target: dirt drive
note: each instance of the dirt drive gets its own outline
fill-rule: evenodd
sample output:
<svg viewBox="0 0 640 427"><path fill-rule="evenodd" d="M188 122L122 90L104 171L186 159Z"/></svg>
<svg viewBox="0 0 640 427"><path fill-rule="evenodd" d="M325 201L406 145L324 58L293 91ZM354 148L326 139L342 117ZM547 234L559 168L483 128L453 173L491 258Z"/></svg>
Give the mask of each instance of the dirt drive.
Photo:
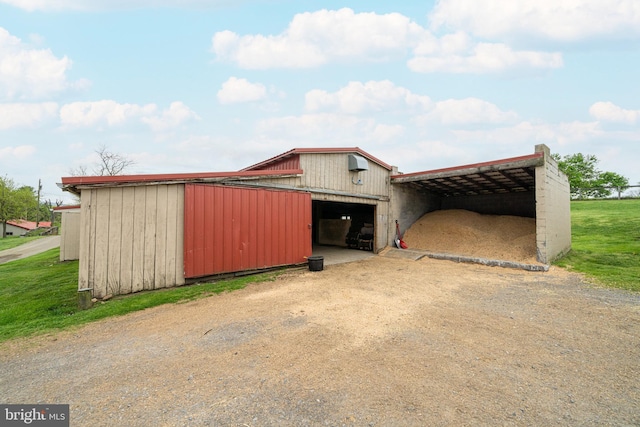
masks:
<svg viewBox="0 0 640 427"><path fill-rule="evenodd" d="M640 297L636 294L590 286L576 276L554 268L544 273L423 259L416 261L394 257L389 254L351 263L326 266L323 271L293 270L270 282L184 304L170 305L100 322L73 331L0 345L0 403L70 403L72 426L289 426L555 425L640 425Z"/></svg>

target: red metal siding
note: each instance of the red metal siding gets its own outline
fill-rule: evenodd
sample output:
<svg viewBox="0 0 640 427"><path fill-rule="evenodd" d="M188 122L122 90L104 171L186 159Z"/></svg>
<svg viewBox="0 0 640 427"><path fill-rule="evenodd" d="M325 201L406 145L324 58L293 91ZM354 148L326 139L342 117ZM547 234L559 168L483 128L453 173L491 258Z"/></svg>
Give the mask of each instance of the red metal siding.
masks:
<svg viewBox="0 0 640 427"><path fill-rule="evenodd" d="M311 255L311 197L309 193L219 186L202 184L185 184L184 252L185 279L225 273L302 263Z"/></svg>
<svg viewBox="0 0 640 427"><path fill-rule="evenodd" d="M265 167L260 167L256 169L251 169L254 170L291 170L300 169L300 156L296 154L292 156L277 160L264 166Z"/></svg>

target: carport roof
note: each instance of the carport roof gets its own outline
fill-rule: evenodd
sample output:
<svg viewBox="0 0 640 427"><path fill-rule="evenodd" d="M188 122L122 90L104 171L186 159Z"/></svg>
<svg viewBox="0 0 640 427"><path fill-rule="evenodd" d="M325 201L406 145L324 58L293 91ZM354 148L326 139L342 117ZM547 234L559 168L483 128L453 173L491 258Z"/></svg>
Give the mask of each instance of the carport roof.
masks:
<svg viewBox="0 0 640 427"><path fill-rule="evenodd" d="M529 155L454 167L406 174L392 175L391 180L392 184L404 184L414 186L426 191L444 196L464 196L533 191L535 187L535 168L544 164L544 153L539 152Z"/></svg>

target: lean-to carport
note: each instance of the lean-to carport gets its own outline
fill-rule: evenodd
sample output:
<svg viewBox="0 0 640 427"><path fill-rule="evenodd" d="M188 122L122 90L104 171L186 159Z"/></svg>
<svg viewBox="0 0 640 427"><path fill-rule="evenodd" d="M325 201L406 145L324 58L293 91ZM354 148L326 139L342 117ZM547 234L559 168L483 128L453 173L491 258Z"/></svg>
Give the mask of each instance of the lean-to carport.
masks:
<svg viewBox="0 0 640 427"><path fill-rule="evenodd" d="M549 263L570 249L571 235L569 195L569 185L566 176L560 172L547 147L539 144L533 154L481 163L428 171L397 175L390 177L393 185L394 211L406 228L425 213L437 210L464 209L484 214L524 216L536 219L537 258L540 262Z"/></svg>

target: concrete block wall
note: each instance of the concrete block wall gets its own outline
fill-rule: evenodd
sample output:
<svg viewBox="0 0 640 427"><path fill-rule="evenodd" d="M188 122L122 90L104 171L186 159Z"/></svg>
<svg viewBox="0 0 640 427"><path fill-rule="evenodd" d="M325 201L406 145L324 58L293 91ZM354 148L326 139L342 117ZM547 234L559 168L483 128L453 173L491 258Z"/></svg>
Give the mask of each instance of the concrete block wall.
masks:
<svg viewBox="0 0 640 427"><path fill-rule="evenodd" d="M405 185L391 185L391 196L390 217L388 221L388 239L387 244L393 246L396 233L395 222L397 219L400 227L401 234L426 213L441 209L442 198L434 194L429 194L412 187Z"/></svg>
<svg viewBox="0 0 640 427"><path fill-rule="evenodd" d="M538 261L549 264L569 251L571 247L571 223L570 200L570 188L567 176L559 170L558 165L552 157L549 148L544 145L536 145L536 152L544 152L544 166L537 167L535 176L536 186L536 227L537 253Z"/></svg>

